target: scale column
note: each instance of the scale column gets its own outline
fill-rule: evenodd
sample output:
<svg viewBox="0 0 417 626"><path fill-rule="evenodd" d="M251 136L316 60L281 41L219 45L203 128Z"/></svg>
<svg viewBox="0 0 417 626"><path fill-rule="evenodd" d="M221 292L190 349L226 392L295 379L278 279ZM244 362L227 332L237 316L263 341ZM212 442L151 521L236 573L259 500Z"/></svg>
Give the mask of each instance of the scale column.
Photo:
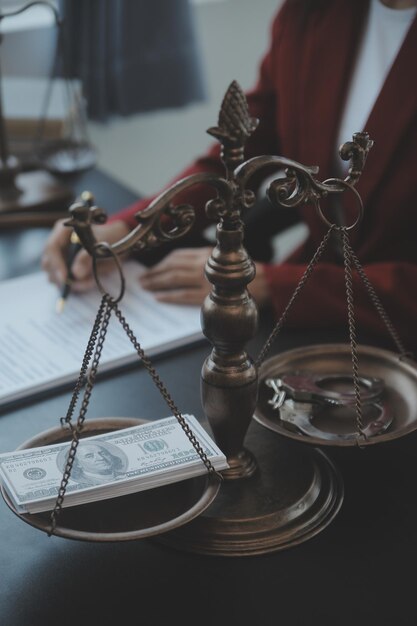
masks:
<svg viewBox="0 0 417 626"><path fill-rule="evenodd" d="M222 473L226 480L251 476L256 469L256 463L252 454L243 447L243 442L256 406L258 380L256 367L244 349L246 342L256 334L258 323L258 315L257 306L247 290L247 285L255 277L255 266L243 246L243 227L240 220L227 221L222 219L217 227L217 243L206 265L206 276L213 286L202 307L202 326L203 332L213 345L212 351L203 364L201 390L203 408L213 432L215 440L227 457L230 468Z"/></svg>

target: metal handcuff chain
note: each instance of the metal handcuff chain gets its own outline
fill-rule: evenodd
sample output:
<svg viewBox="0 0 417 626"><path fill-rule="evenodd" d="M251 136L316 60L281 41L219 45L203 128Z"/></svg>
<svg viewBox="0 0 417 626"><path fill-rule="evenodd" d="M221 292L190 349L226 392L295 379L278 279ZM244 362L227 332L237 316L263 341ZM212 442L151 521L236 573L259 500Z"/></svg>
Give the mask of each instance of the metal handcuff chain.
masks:
<svg viewBox="0 0 417 626"><path fill-rule="evenodd" d="M345 287L347 304L347 311L352 367L352 376L355 400L357 443L361 448L360 438L368 438L364 430L362 411L356 330L352 274L353 267L355 268L369 295L371 300L393 340L400 354L400 359L411 354L406 351L400 338L372 285L369 280L358 258L351 247L348 231L355 227L361 221L363 214L363 204L359 192L346 180L331 178L324 181L323 184L333 185L332 192L341 192L345 187L353 192L358 202L359 211L355 221L347 226L340 226L329 221L322 211L319 202L315 199L316 210L322 220L329 228L302 276L282 314L262 348L256 361L258 368L262 363L282 328L294 303L313 272L333 232L337 233L341 240L343 254Z"/></svg>
<svg viewBox="0 0 417 626"><path fill-rule="evenodd" d="M48 533L49 537L54 533L59 515L62 509L65 495L72 470L81 434L98 369L101 355L111 316L113 312L135 349L139 357L172 413L175 417L202 461L210 475L214 475L221 481L222 475L216 471L193 432L178 409L166 387L129 326L118 305L124 294L125 288L125 280L120 260L107 242L101 242L96 245L96 252L103 247L109 250L118 270L121 281L121 287L117 298L113 298L106 290L99 279L97 264L97 253L93 257L93 274L98 287L102 295L101 301L86 348L79 375L76 382L66 416L60 419L61 425L70 429L72 434L71 442L56 501L50 517L50 527ZM85 388L78 417L75 425L71 420L84 382ZM86 373L91 360L90 373Z"/></svg>

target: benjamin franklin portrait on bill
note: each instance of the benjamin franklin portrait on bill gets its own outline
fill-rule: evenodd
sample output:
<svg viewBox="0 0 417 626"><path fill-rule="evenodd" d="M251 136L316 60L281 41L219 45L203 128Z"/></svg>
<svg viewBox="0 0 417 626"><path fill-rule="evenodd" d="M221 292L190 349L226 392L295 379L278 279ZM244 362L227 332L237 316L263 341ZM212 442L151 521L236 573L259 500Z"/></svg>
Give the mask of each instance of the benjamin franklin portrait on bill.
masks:
<svg viewBox="0 0 417 626"><path fill-rule="evenodd" d="M75 456L70 479L86 486L92 486L107 483L121 478L125 475L128 465L128 460L126 455L120 448L113 444L100 441L80 441ZM68 448L60 452L57 458L57 464L60 470L64 472L68 452Z"/></svg>

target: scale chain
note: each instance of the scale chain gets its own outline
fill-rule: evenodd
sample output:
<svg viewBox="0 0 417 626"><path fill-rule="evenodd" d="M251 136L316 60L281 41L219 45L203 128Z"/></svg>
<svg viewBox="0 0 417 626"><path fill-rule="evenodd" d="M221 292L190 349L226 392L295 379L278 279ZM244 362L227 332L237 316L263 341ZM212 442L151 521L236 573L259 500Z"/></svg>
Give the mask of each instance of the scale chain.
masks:
<svg viewBox="0 0 417 626"><path fill-rule="evenodd" d="M364 428L363 421L359 377L356 332L356 326L353 293L352 276L352 260L350 252L349 236L346 227L339 227L338 232L341 238L343 251L345 284L347 301L348 320L352 365L353 382L355 397L356 419L358 434L367 438L363 430Z"/></svg>
<svg viewBox="0 0 417 626"><path fill-rule="evenodd" d="M367 276L357 256L349 244L349 253L356 270L367 290L371 300L385 325L395 344L400 354L400 358L407 356L412 356L410 352L407 351L402 342L397 331L382 304Z"/></svg>
<svg viewBox="0 0 417 626"><path fill-rule="evenodd" d="M397 332L365 272L349 241L348 228L332 224L313 256L282 314L265 343L256 361L258 367L262 364L268 352L283 326L291 308L313 271L325 248L333 231L337 232L341 239L343 252L345 285L347 301L349 334L352 360L352 369L356 411L356 422L359 435L364 436L362 410L360 392L355 316L353 296L352 265L356 270L361 280L368 292L369 296L393 340L400 354L400 358L411 355L406 350Z"/></svg>
<svg viewBox="0 0 417 626"><path fill-rule="evenodd" d="M217 474L219 478L223 477L216 471L190 428L184 419L169 393L149 359L143 350L116 303L115 302L114 307L115 314L135 349L144 366L150 375L154 383L160 392L163 398L177 420L210 474Z"/></svg>
<svg viewBox="0 0 417 626"><path fill-rule="evenodd" d="M273 329L260 352L256 361L256 366L259 367L264 360L272 345L282 328L287 318L291 308L310 276L314 268L318 262L326 246L333 231L337 228L335 225L331 225L313 256L300 280L280 318Z"/></svg>
<svg viewBox="0 0 417 626"><path fill-rule="evenodd" d="M165 386L143 350L115 301L108 294L104 294L95 320L85 353L79 377L76 384L66 418L61 418L61 424L70 426L72 433L72 439L56 502L50 518L51 526L48 534L52 535L56 527L58 517L62 509L63 502L70 477L82 429L95 380L102 351L112 311L114 311L116 316L134 347L138 355L153 381L205 466L209 474L214 474L222 481L222 476L214 468L193 432L184 419ZM71 419L93 350L94 354L90 372L87 376L87 381L81 407L76 426L71 423Z"/></svg>
<svg viewBox="0 0 417 626"><path fill-rule="evenodd" d="M105 304L104 298L102 298L90 336L88 342L82 363L79 376L76 382L72 396L66 416L60 420L62 426L66 426L73 428L71 421L80 392L85 380L87 369L93 353L103 315Z"/></svg>
<svg viewBox="0 0 417 626"><path fill-rule="evenodd" d="M56 527L57 519L61 511L67 487L71 474L76 452L78 447L81 432L85 418L94 383L112 310L114 304L109 296L105 294L102 299L99 311L96 317L90 339L94 344L92 345L88 344L87 351L90 346L93 350L95 345L94 356L90 371L87 377L87 381L82 403L76 426L72 426L72 439L56 502L50 518L51 524L49 532L49 536L53 533ZM100 315L100 311L105 312Z"/></svg>

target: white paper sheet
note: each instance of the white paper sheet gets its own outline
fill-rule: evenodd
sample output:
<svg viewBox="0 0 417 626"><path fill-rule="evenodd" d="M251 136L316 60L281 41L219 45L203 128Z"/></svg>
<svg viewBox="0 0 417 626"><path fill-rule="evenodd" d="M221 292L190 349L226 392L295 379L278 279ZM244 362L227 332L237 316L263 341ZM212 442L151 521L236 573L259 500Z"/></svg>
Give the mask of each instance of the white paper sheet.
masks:
<svg viewBox="0 0 417 626"><path fill-rule="evenodd" d="M59 294L56 286L49 284L43 271L0 283L0 405L53 388L77 379L87 343L99 305L101 297L97 290L81 295L71 293L61 314L56 312L56 304ZM138 277L143 268L135 262L126 262L123 267L126 283L126 292L119 306L141 346L149 356L201 339L200 307L165 304L156 301L151 294L140 287ZM112 314L100 361L99 371L104 371L140 359L117 319ZM120 280L117 274L104 281L111 294L117 294Z"/></svg>

